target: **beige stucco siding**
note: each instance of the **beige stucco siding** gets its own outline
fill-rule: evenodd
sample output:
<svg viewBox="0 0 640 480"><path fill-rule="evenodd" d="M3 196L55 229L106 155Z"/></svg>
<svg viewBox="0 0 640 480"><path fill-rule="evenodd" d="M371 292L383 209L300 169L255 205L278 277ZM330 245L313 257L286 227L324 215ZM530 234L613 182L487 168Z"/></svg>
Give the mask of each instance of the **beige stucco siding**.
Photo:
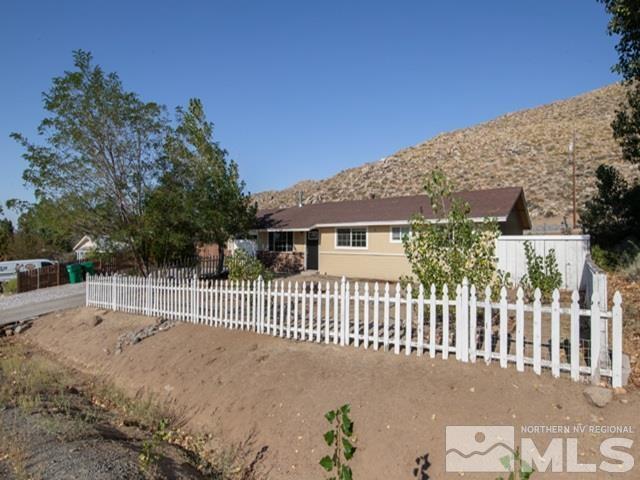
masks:
<svg viewBox="0 0 640 480"><path fill-rule="evenodd" d="M410 274L410 267L401 243L392 243L390 238L391 226L368 226L367 248L344 248L336 247L336 228L319 228L320 235L319 254L319 273L323 274L340 276L344 275L353 278L364 278L397 281L400 276Z"/></svg>

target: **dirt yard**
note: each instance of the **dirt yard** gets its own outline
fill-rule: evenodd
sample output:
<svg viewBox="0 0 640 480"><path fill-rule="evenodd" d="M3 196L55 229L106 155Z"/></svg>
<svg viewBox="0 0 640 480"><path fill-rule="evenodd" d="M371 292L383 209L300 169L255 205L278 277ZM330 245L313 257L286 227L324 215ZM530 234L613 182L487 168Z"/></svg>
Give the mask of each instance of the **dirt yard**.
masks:
<svg viewBox="0 0 640 480"><path fill-rule="evenodd" d="M256 452L266 447L264 463L273 479L322 478L323 472L317 461L329 451L321 436L328 427L323 413L345 403L351 403L358 450L352 462L355 479L460 478L460 474L445 474L445 427L455 425L514 425L518 441L522 426L585 425L630 426L633 432L622 436L632 438L636 467L627 474L536 474L531 478L640 478L637 431L640 427L640 395L635 389L618 395L604 408L596 408L583 396L584 386L563 378L555 380L550 374L517 373L514 367L502 370L498 365L462 364L453 359L399 356L386 352L298 342L241 331L233 331L183 323L115 353L119 335L154 323L154 319L87 309L78 309L41 318L24 336L26 340L51 353L60 360L87 373L104 377L131 394L150 394L162 401L167 400L184 415L186 430L211 433L227 442L240 442L254 435ZM599 445L608 435L587 433L565 436L578 436L578 462L600 464ZM423 476L413 476L417 458L426 456L430 465ZM543 452L552 436L546 434L527 434ZM465 478L496 478L495 474L465 474ZM97 312L105 319L95 327L92 320Z"/></svg>

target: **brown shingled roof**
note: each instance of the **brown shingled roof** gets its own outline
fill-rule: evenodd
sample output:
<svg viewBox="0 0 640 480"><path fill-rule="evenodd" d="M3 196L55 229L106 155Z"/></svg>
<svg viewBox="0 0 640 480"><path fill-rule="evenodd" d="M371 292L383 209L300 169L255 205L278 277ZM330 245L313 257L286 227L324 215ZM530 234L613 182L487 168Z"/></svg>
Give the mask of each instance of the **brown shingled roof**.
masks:
<svg viewBox="0 0 640 480"><path fill-rule="evenodd" d="M258 212L258 229L307 230L320 226L327 226L355 224L378 224L388 222L392 223L407 222L415 213L421 213L427 220L436 218L431 208L429 198L425 195L409 196L310 204L279 209L262 210ZM530 228L531 224L527 210L522 187L507 187L494 189L456 192L454 196L467 202L471 208L470 217L475 219L492 218L504 221L514 208L517 210L524 229Z"/></svg>

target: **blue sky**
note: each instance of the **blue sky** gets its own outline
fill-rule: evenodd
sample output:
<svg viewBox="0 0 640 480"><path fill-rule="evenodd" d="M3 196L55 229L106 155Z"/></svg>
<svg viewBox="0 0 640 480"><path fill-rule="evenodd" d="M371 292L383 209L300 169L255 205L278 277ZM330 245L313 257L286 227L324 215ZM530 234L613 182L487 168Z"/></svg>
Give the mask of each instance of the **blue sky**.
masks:
<svg viewBox="0 0 640 480"><path fill-rule="evenodd" d="M0 20L0 202L15 197L32 200L31 190L23 185L21 176L25 166L19 146L8 137L15 130L34 139L37 125L43 117L41 93L50 87L51 78L72 67L71 51L79 48L91 51L105 70L118 72L127 88L173 109L199 96L216 128L216 137L238 163L250 191L283 188L301 179L326 177L343 169L378 159L442 132L475 124L504 113L575 95L617 81L609 66L616 62L615 40L606 35L607 17L602 6L594 0L467 1L242 1L52 1L4 0Z"/></svg>

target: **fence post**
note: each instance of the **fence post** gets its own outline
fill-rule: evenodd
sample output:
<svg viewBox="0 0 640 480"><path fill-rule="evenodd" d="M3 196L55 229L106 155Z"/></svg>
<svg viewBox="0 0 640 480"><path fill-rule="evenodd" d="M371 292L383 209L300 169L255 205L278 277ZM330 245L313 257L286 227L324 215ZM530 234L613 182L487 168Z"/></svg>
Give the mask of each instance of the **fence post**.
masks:
<svg viewBox="0 0 640 480"><path fill-rule="evenodd" d="M341 279L341 329L340 342L341 346L344 346L346 341L346 309L348 308L347 304L346 291L346 278L343 276Z"/></svg>
<svg viewBox="0 0 640 480"><path fill-rule="evenodd" d="M465 276L463 279L461 291L461 315L456 315L461 319L460 330L460 339L459 344L460 350L460 359L465 363L469 361L469 287L468 280Z"/></svg>
<svg viewBox="0 0 640 480"><path fill-rule="evenodd" d="M505 287L503 286L500 291L499 333L500 357L500 364L501 368L507 368L508 364L508 351L509 347L508 342L508 313L507 292Z"/></svg>
<svg viewBox="0 0 640 480"><path fill-rule="evenodd" d="M558 289L554 289L552 296L551 329L551 351L552 375L557 379L560 375L560 308L559 301L560 295Z"/></svg>
<svg viewBox="0 0 640 480"><path fill-rule="evenodd" d="M534 372L539 375L541 374L541 322L541 292L539 288L536 288L534 293L533 316L533 364Z"/></svg>
<svg viewBox="0 0 640 480"><path fill-rule="evenodd" d="M146 292L145 305L145 314L147 315L151 315L151 278L149 277L145 277L145 288Z"/></svg>
<svg viewBox="0 0 640 480"><path fill-rule="evenodd" d="M449 353L449 330L450 326L449 307L449 294L448 285L444 284L442 288L442 359L448 359Z"/></svg>
<svg viewBox="0 0 640 480"><path fill-rule="evenodd" d="M463 322L462 317L462 288L460 284L456 285L455 310L455 352L456 360L461 360L461 347L462 339L461 330Z"/></svg>
<svg viewBox="0 0 640 480"><path fill-rule="evenodd" d="M400 287L399 283L396 283L395 291L394 304L394 334L393 338L394 346L394 353L399 355L400 349L400 338L401 322L400 318L401 312L401 305Z"/></svg>
<svg viewBox="0 0 640 480"><path fill-rule="evenodd" d="M580 329L579 298L578 292L575 289L572 294L571 315L571 322L570 335L571 339L570 346L570 367L572 380L578 381L580 376L580 367L579 363L580 357Z"/></svg>
<svg viewBox="0 0 640 480"><path fill-rule="evenodd" d="M524 293L522 287L519 287L517 291L516 308L516 369L521 372L524 371Z"/></svg>
<svg viewBox="0 0 640 480"><path fill-rule="evenodd" d="M412 348L412 315L413 307L412 292L412 288L411 284L408 284L406 292L406 317L405 321L406 327L406 337L405 354L410 355Z"/></svg>
<svg viewBox="0 0 640 480"><path fill-rule="evenodd" d="M596 385L599 384L600 380L601 357L600 352L601 345L600 340L601 330L600 332L601 322L598 301L598 291L593 291L591 299L591 307L590 330L591 334L590 345L591 349L590 353L591 383Z"/></svg>
<svg viewBox="0 0 640 480"><path fill-rule="evenodd" d="M92 281L88 278L86 282L85 283L85 306L88 307L89 305L89 282Z"/></svg>
<svg viewBox="0 0 640 480"><path fill-rule="evenodd" d="M469 314L469 334L468 336L469 358L472 363L475 363L477 358L477 294L475 285L472 285L470 289L469 308L468 310Z"/></svg>
<svg viewBox="0 0 640 480"><path fill-rule="evenodd" d="M117 291L116 280L116 276L115 274L111 276L112 280L112 310L115 311L117 310Z"/></svg>
<svg viewBox="0 0 640 480"><path fill-rule="evenodd" d="M622 299L620 294L617 290L613 297L614 305L612 311L612 386L615 388L622 387L622 329Z"/></svg>
<svg viewBox="0 0 640 480"><path fill-rule="evenodd" d="M487 365L492 362L493 350L493 331L492 318L491 295L491 290L489 286L485 287L484 310L484 348L485 362Z"/></svg>

